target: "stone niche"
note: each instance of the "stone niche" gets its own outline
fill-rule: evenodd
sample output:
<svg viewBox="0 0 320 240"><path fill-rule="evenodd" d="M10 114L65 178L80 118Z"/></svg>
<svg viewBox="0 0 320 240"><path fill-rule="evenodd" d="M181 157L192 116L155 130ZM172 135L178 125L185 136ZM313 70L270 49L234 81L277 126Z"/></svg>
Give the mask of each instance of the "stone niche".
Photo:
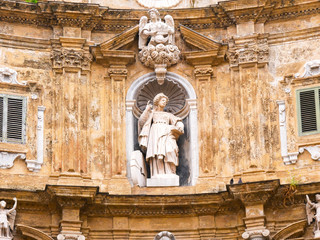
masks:
<svg viewBox="0 0 320 240"><path fill-rule="evenodd" d="M181 118L182 118L184 126L184 134L180 136L177 143L179 148L179 164L176 170L176 172L179 177L179 186L183 186L194 185L198 176L198 150L197 127L197 112L195 91L189 82L178 75L171 73L167 73L164 83L160 86L156 79L155 73L150 73L141 77L134 82L130 88L127 95L126 104L127 108L126 112L127 138L127 144L128 176L130 180L132 180L131 176L130 163L132 156L132 151L141 150L138 143L138 120L146 106L148 101L152 102L153 98L159 93L163 93L169 97L169 101L164 111L169 112ZM150 168L146 162L146 174L149 179L150 176Z"/></svg>

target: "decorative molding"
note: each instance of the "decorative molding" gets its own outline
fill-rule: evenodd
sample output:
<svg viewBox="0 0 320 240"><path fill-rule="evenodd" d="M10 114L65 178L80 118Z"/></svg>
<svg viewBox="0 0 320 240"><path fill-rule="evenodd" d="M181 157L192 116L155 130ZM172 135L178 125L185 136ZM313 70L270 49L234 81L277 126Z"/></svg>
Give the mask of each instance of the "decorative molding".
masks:
<svg viewBox="0 0 320 240"><path fill-rule="evenodd" d="M185 42L193 47L200 49L197 51L191 51L183 52L183 55L190 64L194 66L197 65L217 65L224 60L225 51L226 51L224 44L217 42L181 24L179 28Z"/></svg>
<svg viewBox="0 0 320 240"><path fill-rule="evenodd" d="M139 31L139 25L137 25L135 26L122 32L109 40L106 41L100 44L101 49L104 50L118 50L122 47L133 42L135 39L135 38Z"/></svg>
<svg viewBox="0 0 320 240"><path fill-rule="evenodd" d="M286 114L285 109L286 111L285 102L286 101L280 100L277 101L279 112L279 120L280 134L281 154L282 158L283 156L283 161L285 165L294 164L296 163L299 152L296 152L288 153L287 138L286 118Z"/></svg>
<svg viewBox="0 0 320 240"><path fill-rule="evenodd" d="M214 50L218 52L222 44L215 41L201 34L190 28L183 25L180 25L179 27L180 31L183 36L183 38L186 42L187 43L194 47L196 47L201 50L206 51L210 50Z"/></svg>
<svg viewBox="0 0 320 240"><path fill-rule="evenodd" d="M26 160L28 170L34 172L39 172L43 163L44 149L44 112L46 108L43 106L39 106L38 108L38 112L37 131L37 159L35 160Z"/></svg>
<svg viewBox="0 0 320 240"><path fill-rule="evenodd" d="M301 154L306 150L311 154L311 158L314 160L315 160L319 161L320 159L320 145L314 145L316 146L312 146L300 147L299 149L299 153Z"/></svg>
<svg viewBox="0 0 320 240"><path fill-rule="evenodd" d="M23 153L18 153L4 152L0 152L0 168L3 169L7 169L13 167L15 159L17 159L19 156L22 159L26 159L26 155Z"/></svg>
<svg viewBox="0 0 320 240"><path fill-rule="evenodd" d="M111 9L95 4L86 4L85 10L82 3L52 1L35 3L19 2L7 0L1 0L0 15L0 20L6 22L10 22L48 27L53 26L64 26L79 27L96 31L116 31L120 32L134 26L138 23L137 18L141 17L141 10L123 10ZM245 20L252 20L256 22L276 21L280 19L292 19L300 16L315 15L320 13L319 3L317 1L305 2L299 0L294 2L277 0L272 2L266 1L263 2L255 1L248 3L242 0L236 5L228 1L223 2L203 8L188 9L188 12L184 9L174 9L174 11L167 10L175 17L178 16L177 21L185 26L195 29L204 29L225 28ZM189 18L189 16L201 16L201 24L198 19ZM118 18L119 14L121 14L122 18ZM7 14L9 10L10 14Z"/></svg>
<svg viewBox="0 0 320 240"><path fill-rule="evenodd" d="M21 82L21 83L17 81L17 72L14 70L7 67L3 67L5 68L0 68L0 82L2 83L6 83L16 85L20 85L24 86L28 83L24 82Z"/></svg>

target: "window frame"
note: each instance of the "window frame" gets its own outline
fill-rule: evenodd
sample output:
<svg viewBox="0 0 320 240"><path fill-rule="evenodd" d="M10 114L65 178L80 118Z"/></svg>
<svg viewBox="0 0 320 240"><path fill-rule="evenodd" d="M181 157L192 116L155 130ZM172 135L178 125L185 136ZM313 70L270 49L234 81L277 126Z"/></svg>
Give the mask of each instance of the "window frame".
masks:
<svg viewBox="0 0 320 240"><path fill-rule="evenodd" d="M27 104L27 97L25 96L14 95L10 94L6 94L0 93L0 97L4 98L3 99L3 121L2 126L0 125L2 129L2 137L0 137L0 145L1 143L20 144L25 144L26 142L26 124ZM9 98L22 100L22 136L21 140L12 139L12 137L9 141L7 136L8 130L8 100Z"/></svg>
<svg viewBox="0 0 320 240"><path fill-rule="evenodd" d="M297 111L298 129L298 135L301 136L306 136L310 135L319 134L320 132L320 86L316 87L312 87L300 89L297 89L296 91L297 107ZM301 108L300 93L309 91L312 90L313 90L315 94L314 93L315 106L316 124L317 130L305 132L302 132L302 127Z"/></svg>

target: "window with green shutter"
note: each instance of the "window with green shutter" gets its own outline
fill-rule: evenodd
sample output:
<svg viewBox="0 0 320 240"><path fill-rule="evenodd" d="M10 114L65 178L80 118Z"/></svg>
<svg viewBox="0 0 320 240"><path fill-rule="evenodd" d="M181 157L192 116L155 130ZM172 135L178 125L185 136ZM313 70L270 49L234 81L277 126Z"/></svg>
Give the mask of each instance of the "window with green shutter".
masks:
<svg viewBox="0 0 320 240"><path fill-rule="evenodd" d="M320 87L315 87L317 88L311 88L298 90L297 93L298 115L298 123L299 135L303 136L304 135L308 135L313 134L320 133L320 107L319 103L320 97Z"/></svg>
<svg viewBox="0 0 320 240"><path fill-rule="evenodd" d="M1 125L0 134L0 141L8 143L18 143L22 144L25 143L25 132L26 110L26 97L8 95L0 94L0 127Z"/></svg>

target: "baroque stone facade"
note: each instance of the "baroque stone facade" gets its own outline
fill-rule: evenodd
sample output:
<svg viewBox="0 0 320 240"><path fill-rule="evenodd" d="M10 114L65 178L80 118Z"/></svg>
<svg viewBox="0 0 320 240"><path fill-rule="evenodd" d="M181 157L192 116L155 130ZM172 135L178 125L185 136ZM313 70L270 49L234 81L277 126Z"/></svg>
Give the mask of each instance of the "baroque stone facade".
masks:
<svg viewBox="0 0 320 240"><path fill-rule="evenodd" d="M222 1L214 3L210 1L96 1L91 3L71 1L41 1L34 3L0 0L0 199L9 204L2 209L0 238L60 240L129 239L169 239L184 240L199 239L314 239L320 227L311 220L316 217L311 208L318 205L320 158L319 100L320 78L320 31L319 1ZM160 91L169 97L165 110L177 117L184 127L182 135L177 138L175 152L178 157L175 172L178 177L174 184L145 186L152 173L138 142L138 120L148 104ZM5 212L15 208L16 217L9 227L4 225ZM304 116L313 104L315 117L310 120ZM149 6L162 9L149 11L157 14L147 18ZM309 195L307 207L310 211L306 213L305 196ZM11 104L21 101L20 105ZM15 205L14 196L19 204Z"/></svg>

